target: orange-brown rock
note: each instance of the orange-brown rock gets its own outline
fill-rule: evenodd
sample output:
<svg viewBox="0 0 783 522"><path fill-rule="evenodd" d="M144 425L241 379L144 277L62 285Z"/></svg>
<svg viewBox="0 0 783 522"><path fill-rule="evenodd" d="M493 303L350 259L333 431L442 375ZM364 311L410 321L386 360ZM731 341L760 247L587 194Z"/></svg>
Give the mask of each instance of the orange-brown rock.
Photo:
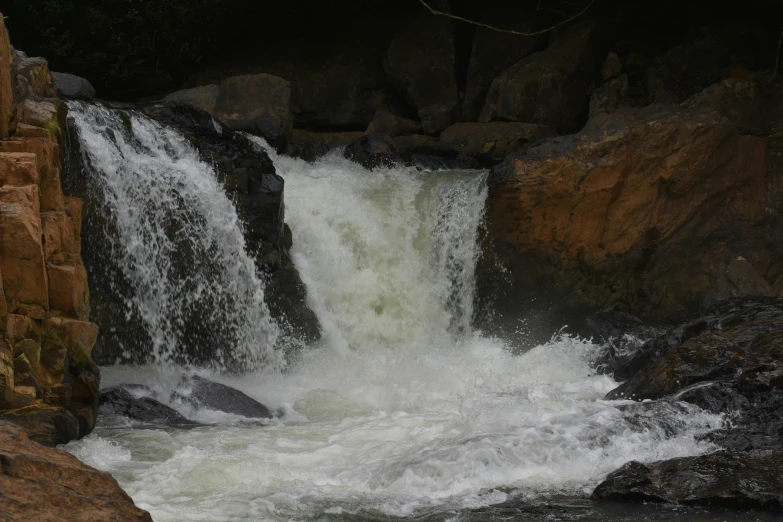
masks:
<svg viewBox="0 0 783 522"><path fill-rule="evenodd" d="M18 186L37 185L39 181L39 174L35 155L27 153L0 153L0 186Z"/></svg>
<svg viewBox="0 0 783 522"><path fill-rule="evenodd" d="M59 156L59 146L55 136L42 129L46 133L46 137L38 137L16 138L0 142L0 152L29 153L35 155L39 181L37 181L41 193L40 202L42 210L59 211L64 210L64 202L60 179Z"/></svg>
<svg viewBox="0 0 783 522"><path fill-rule="evenodd" d="M0 13L0 140L7 138L9 134L12 114L13 99L11 67L13 58L12 57L11 46L9 36L4 23L4 18L2 13Z"/></svg>
<svg viewBox="0 0 783 522"><path fill-rule="evenodd" d="M779 225L783 188L780 182L779 142L740 133L732 122L708 107L652 106L638 111L622 110L595 118L577 135L546 139L523 154L510 156L490 174L487 232L487 254L477 272L482 299L498 291L499 320L493 326L513 331L516 319L527 310L553 306L558 317L540 333L547 338L569 312L576 318L588 311L622 309L654 321L674 322L722 297L749 293L738 288L737 281L750 281L747 274L732 280L728 264L740 256L770 285L783 271ZM492 270L497 262L506 272Z"/></svg>
<svg viewBox="0 0 783 522"><path fill-rule="evenodd" d="M2 272L4 292L11 312L27 306L48 310L48 287L41 241L41 229L38 193L38 188L35 184L21 187L6 186L0 187L0 268Z"/></svg>
<svg viewBox="0 0 783 522"><path fill-rule="evenodd" d="M49 264L47 268L49 293L49 304L51 309L70 317L85 319L89 318L89 292L86 271L80 258L73 258L73 265L59 265Z"/></svg>
<svg viewBox="0 0 783 522"><path fill-rule="evenodd" d="M67 520L76 521L128 521L151 522L150 514L136 507L131 499L108 473L102 472L83 464L75 457L62 451L43 447L31 442L21 429L4 422L0 422L0 454L3 464L0 474L0 518L10 522L35 520L43 522Z"/></svg>

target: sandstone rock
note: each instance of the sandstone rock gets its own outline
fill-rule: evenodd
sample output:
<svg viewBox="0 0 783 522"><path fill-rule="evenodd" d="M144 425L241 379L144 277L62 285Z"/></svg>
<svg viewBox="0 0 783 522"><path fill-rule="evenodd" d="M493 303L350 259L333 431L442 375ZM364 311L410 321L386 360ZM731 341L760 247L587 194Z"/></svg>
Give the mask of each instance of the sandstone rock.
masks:
<svg viewBox="0 0 783 522"><path fill-rule="evenodd" d="M291 85L287 80L267 74L237 76L228 78L220 84L214 112L215 116L232 130L251 132L265 138L271 145L280 150L290 136L292 129Z"/></svg>
<svg viewBox="0 0 783 522"><path fill-rule="evenodd" d="M100 396L99 409L101 415L116 415L126 417L130 419L146 423L177 427L186 427L199 426L197 422L188 419L172 408L165 405L150 397L139 397L122 387L116 386L101 390Z"/></svg>
<svg viewBox="0 0 783 522"><path fill-rule="evenodd" d="M366 131L367 134L376 133L385 134L391 137L414 134L421 131L422 127L420 122L401 117L384 110L380 110L375 113L372 121Z"/></svg>
<svg viewBox="0 0 783 522"><path fill-rule="evenodd" d="M512 153L525 151L530 145L543 138L556 135L548 126L514 122L489 122L487 123L461 123L450 126L442 132L434 148L440 154L450 154L477 159L483 166L493 166Z"/></svg>
<svg viewBox="0 0 783 522"><path fill-rule="evenodd" d="M14 369L12 352L6 347L4 341L0 338L0 408L6 408L13 407L13 403L15 398L14 387Z"/></svg>
<svg viewBox="0 0 783 522"><path fill-rule="evenodd" d="M69 265L74 262L77 251L73 234L73 227L65 211L59 212L42 212L41 217L43 233L43 240L44 254L46 262L53 265Z"/></svg>
<svg viewBox="0 0 783 522"><path fill-rule="evenodd" d="M66 197L64 200L64 205L71 227L71 236L73 239L73 243L74 253L81 253L81 239L82 217L82 211L83 207L81 199L72 197Z"/></svg>
<svg viewBox="0 0 783 522"><path fill-rule="evenodd" d="M0 423L0 452L4 465L0 474L0 514L5 521L14 522L33 520L49 522L63 520L64 516L75 522L105 520L151 522L151 518L147 512L136 507L131 499L108 473L98 471L82 463L75 457L60 450L45 448L31 442L21 429L7 423Z"/></svg>
<svg viewBox="0 0 783 522"><path fill-rule="evenodd" d="M593 89L600 65L597 25L591 22L582 22L565 31L546 49L521 60L507 69L492 82L479 121L516 121L548 125L560 133L576 132L586 115L590 93Z"/></svg>
<svg viewBox="0 0 783 522"><path fill-rule="evenodd" d="M66 73L51 72L51 76L58 94L66 98L81 100L90 100L94 99L96 94L93 86L87 79L74 75Z"/></svg>
<svg viewBox="0 0 783 522"><path fill-rule="evenodd" d="M428 133L435 133L447 127L455 121L456 109L459 101L455 76L455 54L452 22L444 17L434 17L428 13L421 13L408 23L392 40L384 58L384 68L391 83L402 92L416 109L424 131Z"/></svg>
<svg viewBox="0 0 783 522"><path fill-rule="evenodd" d="M285 153L293 157L304 159L306 161L312 162L325 155L331 150L336 149L343 149L360 138L365 133L361 132L336 132L324 133L312 132L299 129L294 129L291 138L286 147Z"/></svg>
<svg viewBox="0 0 783 522"><path fill-rule="evenodd" d="M182 384L183 391L180 395L181 399L198 407L239 415L250 418L271 418L273 415L267 407L238 390L225 385L208 380L199 376L193 376Z"/></svg>
<svg viewBox="0 0 783 522"><path fill-rule="evenodd" d="M43 127L57 121L57 111L53 103L46 101L37 102L27 98L21 108L21 121L30 125Z"/></svg>
<svg viewBox="0 0 783 522"><path fill-rule="evenodd" d="M36 401L44 398L44 386L36 370L32 365L26 355L22 353L15 356L14 361L14 384L15 392L19 393L22 387L28 387L34 390ZM38 354L41 354L39 349Z"/></svg>
<svg viewBox="0 0 783 522"><path fill-rule="evenodd" d="M0 186L16 186L37 185L39 181L38 174L38 168L35 155L27 153L0 153Z"/></svg>
<svg viewBox="0 0 783 522"><path fill-rule="evenodd" d="M0 12L0 140L6 139L10 135L11 127L13 100L12 79L11 75L13 58L9 37L2 14Z"/></svg>
<svg viewBox="0 0 783 522"><path fill-rule="evenodd" d="M735 454L721 452L695 457L688 457L647 464L632 461L610 475L594 491L593 500L609 500L644 501L706 505L736 508L780 508L783 504L783 476L779 472L783 463L783 452L777 451L769 455Z"/></svg>
<svg viewBox="0 0 783 522"><path fill-rule="evenodd" d="M34 184L22 187L14 187L4 186L0 188L0 255L0 272L2 272L4 290L9 303L9 311L13 312L25 305L30 305L48 309L48 287L46 278L41 240L42 235L39 214L38 188Z"/></svg>
<svg viewBox="0 0 783 522"><path fill-rule="evenodd" d="M20 124L17 130L35 129L48 137L30 137L16 138L0 142L0 152L21 153L35 154L38 173L37 177L40 195L40 205L42 210L62 211L64 207L62 190L60 181L59 154L59 146L54 136L47 130L29 126L25 124Z"/></svg>
<svg viewBox="0 0 783 522"><path fill-rule="evenodd" d="M14 352L15 356L24 355L31 366L34 369L38 368L40 364L41 350L41 342L31 339L24 339L14 344Z"/></svg>
<svg viewBox="0 0 783 522"><path fill-rule="evenodd" d="M405 161L397 150L389 136L381 134L368 134L361 137L345 149L344 156L361 165L370 170L377 168L391 168L395 166L403 164Z"/></svg>
<svg viewBox="0 0 783 522"><path fill-rule="evenodd" d="M780 274L778 247L767 239L778 234L774 216L783 195L779 186L767 184L768 177L781 168L767 148L773 142L739 133L730 122L710 109L653 106L637 111L623 110L596 118L578 135L546 139L523 154L512 155L491 171L489 183L486 253L477 270L479 298L485 311L493 294L498 319L487 322L512 336L519 317L529 309L552 310L552 325L543 324L539 335L548 339L553 325L583 320L584 312L615 309L628 311L647 321L676 322L702 309L706 295L724 278L728 262L740 255L750 260L758 272L773 280ZM505 274L493 270L495 262L506 270ZM711 238L704 244L695 238Z"/></svg>
<svg viewBox="0 0 783 522"><path fill-rule="evenodd" d="M6 319L5 332L7 340L13 344L21 341L26 338L39 340L41 337L41 333L39 325L29 317L23 315L13 314L8 314Z"/></svg>
<svg viewBox="0 0 783 522"><path fill-rule="evenodd" d="M213 84L177 91L168 95L163 98L163 102L172 103L179 103L196 107L212 114L214 113L219 93L219 86Z"/></svg>
<svg viewBox="0 0 783 522"><path fill-rule="evenodd" d="M24 52L16 51L16 59L15 68L17 76L16 80L18 85L17 88L23 98L28 98L25 102L25 106L28 101L52 98L56 97L56 91L49 72L48 63L44 58L38 57L28 57Z"/></svg>
<svg viewBox="0 0 783 522"><path fill-rule="evenodd" d="M85 321L61 318L52 318L50 321L50 331L57 332L68 351L74 354L74 359L85 359L89 360L98 335L98 326L93 323Z"/></svg>
<svg viewBox="0 0 783 522"><path fill-rule="evenodd" d="M49 292L49 306L51 310L63 313L68 316L83 319L88 319L90 310L89 293L86 270L80 258L76 257L73 261L74 265L57 265L51 264L47 265L47 269Z"/></svg>
<svg viewBox="0 0 783 522"><path fill-rule="evenodd" d="M33 441L43 446L54 447L59 444L64 444L79 437L79 427L76 418L69 412L61 407L35 404L8 411L0 412L0 430L6 429L7 424L11 423L23 429L28 437Z"/></svg>

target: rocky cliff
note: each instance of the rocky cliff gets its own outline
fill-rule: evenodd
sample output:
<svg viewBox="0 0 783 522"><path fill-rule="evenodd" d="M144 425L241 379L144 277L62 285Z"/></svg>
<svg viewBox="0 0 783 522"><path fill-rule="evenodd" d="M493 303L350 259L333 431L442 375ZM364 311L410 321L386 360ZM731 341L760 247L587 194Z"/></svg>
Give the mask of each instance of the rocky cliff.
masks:
<svg viewBox="0 0 783 522"><path fill-rule="evenodd" d="M24 427L32 440L51 446L90 434L96 421L100 371L90 358L98 331L97 325L89 322L90 304L86 272L81 256L82 201L63 196L60 180L62 134L60 125L62 108L50 76L46 60L27 56L11 47L8 34L0 15L0 275L0 417Z"/></svg>

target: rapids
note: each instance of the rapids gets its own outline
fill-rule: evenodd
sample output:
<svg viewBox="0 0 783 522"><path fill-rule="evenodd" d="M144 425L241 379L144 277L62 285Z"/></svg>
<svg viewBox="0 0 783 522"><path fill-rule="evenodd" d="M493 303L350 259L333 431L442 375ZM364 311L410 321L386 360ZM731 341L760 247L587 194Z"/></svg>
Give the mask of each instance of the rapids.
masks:
<svg viewBox="0 0 783 522"><path fill-rule="evenodd" d="M400 517L431 520L495 520L491 507L511 500L532 508L528 519L663 520L673 512L648 507L632 514L596 512L585 499L608 472L633 459L647 461L698 454L712 449L696 437L723 424L722 418L682 404L610 402L601 398L618 383L593 369L603 347L565 334L520 355L512 355L503 340L471 329L475 268L486 195L485 171L431 171L405 167L369 172L334 153L312 164L270 153L285 184L286 220L293 232L292 257L308 289L308 302L323 325L323 339L284 369L275 353L277 331L262 303L263 281L255 275L241 241L241 223L216 181L215 173L176 132L133 113L131 138L116 131L122 123L115 110L76 104L70 108L78 129L80 144L117 219L113 253L131 283L144 290L127 307L141 311L154 344L153 365L103 367L103 385L135 381L166 393L185 371L194 371L235 387L281 413L278 418L265 422L192 408L172 400L171 405L207 426L182 431L140 426L126 420L105 419L91 436L65 447L88 464L112 473L137 504L159 521L314 520L386 520ZM178 344L180 323L166 315L174 296L187 302L211 295L227 304L221 317L230 319L237 348L257 363L255 371L237 376L178 366L166 357L166 347ZM178 241L195 242L213 254L205 260L195 256L190 274L167 271L171 244L163 241L166 216L182 211L184 198L191 220Z"/></svg>

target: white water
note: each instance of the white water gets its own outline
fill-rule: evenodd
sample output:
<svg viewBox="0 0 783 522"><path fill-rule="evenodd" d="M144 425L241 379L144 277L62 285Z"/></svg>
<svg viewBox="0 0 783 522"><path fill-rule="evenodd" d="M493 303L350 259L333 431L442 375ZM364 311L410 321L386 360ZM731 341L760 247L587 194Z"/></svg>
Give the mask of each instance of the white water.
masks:
<svg viewBox="0 0 783 522"><path fill-rule="evenodd" d="M89 437L66 448L91 465L112 472L129 494L158 521L315 520L357 513L360 520L372 515L403 516L449 512L505 501L511 494L535 501L559 494L585 496L608 473L631 459L646 461L696 454L711 449L693 437L719 425L721 420L694 407L662 408L655 422L641 424L602 397L617 384L608 377L594 374L591 363L600 350L590 342L563 337L516 357L509 353L501 340L478 336L469 328L477 237L483 209L483 174L478 172L420 172L407 168L371 173L334 155L312 165L286 158L275 158L277 170L286 180L286 217L294 235L293 258L309 290L308 299L325 329L322 341L284 373L261 372L240 378L212 377L240 389L285 415L263 427L211 412L182 411L214 426L187 430L161 430L119 425L101 427ZM158 367L104 368L104 383L139 382L162 388ZM662 425L675 425L674 435L667 434Z"/></svg>

